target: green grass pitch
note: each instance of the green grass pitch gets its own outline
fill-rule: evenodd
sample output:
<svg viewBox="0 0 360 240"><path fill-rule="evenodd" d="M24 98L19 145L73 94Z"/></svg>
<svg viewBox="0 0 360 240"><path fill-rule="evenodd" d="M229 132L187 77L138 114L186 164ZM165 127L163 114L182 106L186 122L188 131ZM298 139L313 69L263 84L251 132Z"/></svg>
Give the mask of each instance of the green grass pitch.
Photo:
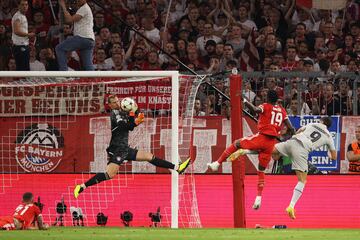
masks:
<svg viewBox="0 0 360 240"><path fill-rule="evenodd" d="M88 240L93 239L100 240L104 239L135 240L217 240L228 239L271 240L298 240L312 239L319 240L328 240L332 239L341 240L347 240L360 239L360 229L209 229L179 229L157 228L135 228L95 227L88 228L62 227L58 227L45 231L0 231L0 239L13 240L19 239L54 240L77 240L84 239Z"/></svg>

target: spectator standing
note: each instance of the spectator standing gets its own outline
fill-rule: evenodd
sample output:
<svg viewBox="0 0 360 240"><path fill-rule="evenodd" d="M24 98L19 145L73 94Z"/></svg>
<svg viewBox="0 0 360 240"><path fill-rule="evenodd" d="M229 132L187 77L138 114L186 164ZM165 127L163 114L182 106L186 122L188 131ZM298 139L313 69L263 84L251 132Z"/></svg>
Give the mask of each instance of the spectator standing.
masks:
<svg viewBox="0 0 360 240"><path fill-rule="evenodd" d="M83 70L95 70L92 62L93 56L93 51L95 44L95 38L93 30L93 16L92 11L88 4L86 0L78 0L77 3L78 11L72 16L68 11L64 0L59 0L59 3L64 13L65 21L68 23L74 23L74 36L68 38L64 41L58 45L56 47L57 58L59 66L59 70L64 71L68 71L67 60L67 52L76 50L80 50L81 61L82 59Z"/></svg>
<svg viewBox="0 0 360 240"><path fill-rule="evenodd" d="M346 156L349 162L349 172L352 173L360 173L360 126L359 124L356 128L355 132L356 140L355 140L350 144L348 146Z"/></svg>
<svg viewBox="0 0 360 240"><path fill-rule="evenodd" d="M12 36L12 40L14 45L13 48L13 54L15 59L16 65L16 70L21 71L26 71L30 70L30 56L29 41L29 37L34 37L35 35L34 33L28 32L28 24L27 19L25 15L29 8L27 0L20 0L18 7L18 11L15 14L12 19L12 30L13 28Z"/></svg>

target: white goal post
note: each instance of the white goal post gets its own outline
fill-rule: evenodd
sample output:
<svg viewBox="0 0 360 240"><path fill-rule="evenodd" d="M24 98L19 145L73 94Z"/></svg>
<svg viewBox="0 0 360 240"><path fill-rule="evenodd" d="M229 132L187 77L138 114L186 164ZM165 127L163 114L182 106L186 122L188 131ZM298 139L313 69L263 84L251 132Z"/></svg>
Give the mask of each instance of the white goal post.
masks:
<svg viewBox="0 0 360 240"><path fill-rule="evenodd" d="M171 95L171 160L174 164L178 164L179 160L179 118L180 120L179 111L179 71L104 71L100 72L92 71L63 71L65 72L57 71L28 71L24 72L20 71L0 71L0 79L14 78L17 79L21 78L30 80L35 78L44 79L48 79L44 84L52 83L51 79L62 78L70 79L83 78L114 77L125 78L136 81L136 77L148 78L159 77L164 77L171 78L171 88L172 86ZM179 228L179 174L175 171L171 171L171 228ZM8 86L8 83L0 82L0 87ZM22 83L13 83L25 86L27 85L26 80ZM55 80L54 84L56 84Z"/></svg>

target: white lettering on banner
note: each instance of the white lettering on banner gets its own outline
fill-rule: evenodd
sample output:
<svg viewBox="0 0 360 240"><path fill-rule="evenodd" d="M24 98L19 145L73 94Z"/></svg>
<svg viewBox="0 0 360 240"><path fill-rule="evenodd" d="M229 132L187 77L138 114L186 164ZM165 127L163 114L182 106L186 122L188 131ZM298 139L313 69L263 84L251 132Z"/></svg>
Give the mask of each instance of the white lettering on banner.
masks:
<svg viewBox="0 0 360 240"><path fill-rule="evenodd" d="M311 156L311 161L309 161L313 164L319 165L330 164L332 163L332 160L325 156Z"/></svg>
<svg viewBox="0 0 360 240"><path fill-rule="evenodd" d="M171 104L171 97L163 96L149 96L148 100L149 102L149 104Z"/></svg>
<svg viewBox="0 0 360 240"><path fill-rule="evenodd" d="M215 146L217 143L217 129L195 129L194 132L193 139L194 137L193 144L195 147L196 145L196 153L195 166L194 168L195 172L200 173L204 173L207 169L207 163L210 163L212 160L212 146Z"/></svg>
<svg viewBox="0 0 360 240"><path fill-rule="evenodd" d="M310 123L318 123L320 122L320 118L308 118L304 119L306 118L301 118L300 121L300 125L301 127L306 125Z"/></svg>
<svg viewBox="0 0 360 240"><path fill-rule="evenodd" d="M193 127L195 128L206 127L206 119L200 118L202 119L198 118L194 118L193 121Z"/></svg>
<svg viewBox="0 0 360 240"><path fill-rule="evenodd" d="M45 116L49 115L53 116L62 115L83 115L96 114L102 112L104 109L104 98L105 88L103 84L98 84L96 85L91 84L87 85L73 85L65 86L61 85L43 86L18 86L4 87L0 88L0 116L4 117L27 116Z"/></svg>
<svg viewBox="0 0 360 240"><path fill-rule="evenodd" d="M166 93L171 94L171 86L148 86L148 92L151 93Z"/></svg>
<svg viewBox="0 0 360 240"><path fill-rule="evenodd" d="M222 135L225 135L226 137L226 147L228 147L232 142L231 125L231 121L227 119L222 119ZM225 173L232 173L232 164L229 162L223 162L222 172Z"/></svg>
<svg viewBox="0 0 360 240"><path fill-rule="evenodd" d="M107 92L111 92L113 94L123 94L130 95L134 93L134 87L109 87L111 86L107 87Z"/></svg>
<svg viewBox="0 0 360 240"><path fill-rule="evenodd" d="M106 149L110 141L111 136L111 132L110 119L107 115L107 117L101 117L91 118L90 120L89 133L94 135L94 147L93 145L94 153L94 161L90 162L90 172L102 172L106 169L107 163L107 154Z"/></svg>
<svg viewBox="0 0 360 240"><path fill-rule="evenodd" d="M157 119L147 118L146 118L144 123L135 128L134 130L130 132L129 137L129 145L132 147L148 152L153 152L151 146L151 137L156 133L156 129ZM155 173L156 171L156 167L151 164L146 163L142 162L133 161L132 164L132 172L137 173Z"/></svg>

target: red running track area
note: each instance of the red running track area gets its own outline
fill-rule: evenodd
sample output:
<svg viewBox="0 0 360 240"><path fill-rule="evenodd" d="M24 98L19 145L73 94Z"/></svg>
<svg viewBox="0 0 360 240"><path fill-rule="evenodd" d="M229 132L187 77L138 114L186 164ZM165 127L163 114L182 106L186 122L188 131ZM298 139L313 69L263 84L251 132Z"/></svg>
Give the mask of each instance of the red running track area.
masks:
<svg viewBox="0 0 360 240"><path fill-rule="evenodd" d="M89 175L73 174L20 174L12 178L11 182L8 174L0 174L0 179L3 183L0 189L0 215L10 215L20 201L22 194L26 191L31 191L37 196L41 196L41 201L45 204L44 213L45 221L52 223L56 217L55 206L63 196L68 207L73 206L81 207L86 215L86 225L95 225L93 216L100 211L109 216L108 225L121 226L120 213L129 209L135 215L131 226L149 226L150 220L148 216L149 212L155 212L159 205L164 216L166 207L170 205L170 175L164 174L150 174L120 175L117 179L104 183L97 188L89 189L76 202L70 194L74 185ZM246 176L245 185L246 201L246 223L248 228L253 228L257 223L263 226L286 225L290 228L360 228L360 176L309 176L303 195L296 206L297 214L297 220L290 220L284 211L290 200L292 192L297 180L295 176L266 176L266 185L263 196L263 204L260 210L256 211L251 209L256 192L256 175ZM231 175L196 175L196 187L198 206L202 227L208 227L228 228L233 227L233 204ZM71 217L69 213L65 217L67 227L71 224Z"/></svg>

